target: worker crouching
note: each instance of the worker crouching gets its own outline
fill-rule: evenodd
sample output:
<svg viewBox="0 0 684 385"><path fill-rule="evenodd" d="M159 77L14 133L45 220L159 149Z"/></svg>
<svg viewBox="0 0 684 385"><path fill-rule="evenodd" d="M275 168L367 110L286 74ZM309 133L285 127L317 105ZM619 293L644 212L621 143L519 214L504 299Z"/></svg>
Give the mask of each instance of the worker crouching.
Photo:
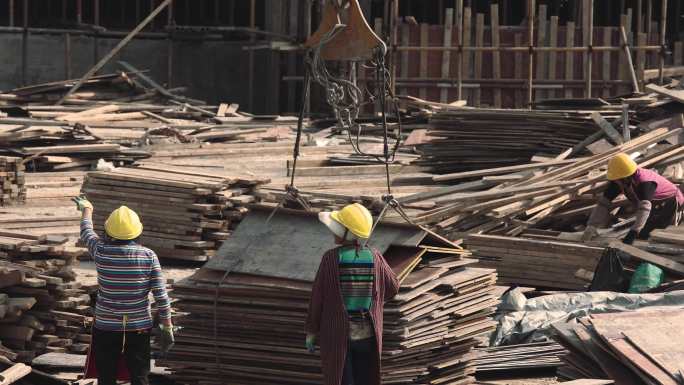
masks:
<svg viewBox="0 0 684 385"><path fill-rule="evenodd" d="M173 343L173 331L170 312L170 303L158 258L154 252L136 242L137 238L142 234L143 226L137 214L126 206L122 206L111 213L105 223L106 236L102 239L94 232L92 220L93 206L84 197L73 199L82 213L80 237L96 264L99 285L96 305L91 350L89 357L94 358L99 385L116 385L119 360L122 357L129 374L131 385L147 385L150 368L150 331L153 326L148 293L152 292L159 315L162 332L161 344L163 351L168 351Z"/></svg>
<svg viewBox="0 0 684 385"><path fill-rule="evenodd" d="M325 385L380 385L380 357L382 350L383 316L384 302L392 298L400 288L397 278L380 253L363 245L370 235L372 228L372 218L367 209L359 204L351 204L339 211L319 213L319 219L335 235L335 241L339 246L325 253L320 264L313 286L306 325L306 345L310 352L314 351L315 340L319 341Z"/></svg>
<svg viewBox="0 0 684 385"><path fill-rule="evenodd" d="M604 225L608 222L612 201L623 193L636 209L636 219L629 232L622 241L627 244L632 244L635 239L648 239L653 230L679 224L682 219L682 211L684 207L684 194L676 185L654 171L638 167L636 163L626 154L622 153L612 158L609 162L607 176L610 183L590 217L584 235L584 240L589 240L597 234L596 228Z"/></svg>

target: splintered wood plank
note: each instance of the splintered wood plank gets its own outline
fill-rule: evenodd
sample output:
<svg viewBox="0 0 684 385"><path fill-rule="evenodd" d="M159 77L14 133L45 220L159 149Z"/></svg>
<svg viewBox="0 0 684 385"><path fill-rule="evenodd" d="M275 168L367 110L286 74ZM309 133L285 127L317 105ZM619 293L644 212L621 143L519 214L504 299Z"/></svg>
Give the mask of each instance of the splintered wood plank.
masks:
<svg viewBox="0 0 684 385"><path fill-rule="evenodd" d="M475 47L484 47L484 14L478 13L476 16L475 45ZM482 75L482 62L483 52L479 50L475 52L474 71L474 75L475 79L480 79ZM477 86L474 91L474 105L478 108L481 104L481 87Z"/></svg>
<svg viewBox="0 0 684 385"><path fill-rule="evenodd" d="M523 53L520 51L516 51L514 55L514 75L515 79L523 79ZM521 86L515 89L515 95L514 108L522 108L523 106L524 93ZM514 45L518 47L522 46L523 42L523 38L521 33L516 33L514 36Z"/></svg>
<svg viewBox="0 0 684 385"><path fill-rule="evenodd" d="M554 15L550 18L549 41L549 47L557 47L558 43L558 31L559 17ZM548 78L555 81L557 74L557 52L551 51L549 54L549 59ZM554 98L559 97L556 90L549 91L549 97Z"/></svg>
<svg viewBox="0 0 684 385"><path fill-rule="evenodd" d="M570 51L566 51L565 64L565 80L574 80L574 52ZM575 22L567 22L566 29L566 38L565 47L574 47L575 43ZM570 87L566 87L564 91L564 98L573 98L573 89Z"/></svg>
<svg viewBox="0 0 684 385"><path fill-rule="evenodd" d="M611 51L605 50L602 55L602 80L607 81L611 80ZM603 27L602 30L602 46L612 46L612 36L614 29L611 27ZM607 98L611 96L611 86L605 83L602 90L602 97Z"/></svg>
<svg viewBox="0 0 684 385"><path fill-rule="evenodd" d="M419 76L422 80L428 77L428 50L421 50L420 53L419 72ZM420 47L427 47L429 44L429 24L423 22L420 26ZM419 97L424 100L427 99L427 87L420 87L419 92Z"/></svg>
<svg viewBox="0 0 684 385"><path fill-rule="evenodd" d="M446 10L445 17L443 43L443 47L451 47L452 43L454 18L454 11L451 7ZM444 79L449 79L451 64L450 66L451 51L445 49L442 53L442 58L441 77ZM440 89L440 101L443 103L448 103L448 98L449 88L445 87Z"/></svg>
<svg viewBox="0 0 684 385"><path fill-rule="evenodd" d="M500 43L499 16L499 11L498 4L492 4L490 8L491 10L491 31L492 47L499 47ZM501 68L500 53L498 50L492 52L492 75L495 80L499 80L501 77ZM500 87L496 87L493 91L493 100L495 108L502 108L502 96Z"/></svg>
<svg viewBox="0 0 684 385"><path fill-rule="evenodd" d="M544 4L539 5L537 23L537 46L542 47L546 46L547 32L546 34L547 20L547 6ZM546 66L548 65L545 52L536 52L536 74L535 78L538 80L542 80L546 79ZM542 100L547 98L546 92L545 90L537 89L536 94L536 100Z"/></svg>

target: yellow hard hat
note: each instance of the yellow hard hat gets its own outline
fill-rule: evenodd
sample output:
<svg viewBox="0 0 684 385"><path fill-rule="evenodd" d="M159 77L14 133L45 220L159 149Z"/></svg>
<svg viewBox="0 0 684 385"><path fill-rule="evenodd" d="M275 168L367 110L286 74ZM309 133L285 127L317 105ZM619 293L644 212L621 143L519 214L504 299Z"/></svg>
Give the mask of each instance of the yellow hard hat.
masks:
<svg viewBox="0 0 684 385"><path fill-rule="evenodd" d="M125 206L121 206L110 214L105 223L105 232L112 238L122 240L131 240L139 237L143 230L143 226L137 214L132 210Z"/></svg>
<svg viewBox="0 0 684 385"><path fill-rule="evenodd" d="M626 178L634 174L637 170L637 164L626 153L620 153L610 159L608 166L607 175L608 180L613 181L621 179Z"/></svg>
<svg viewBox="0 0 684 385"><path fill-rule="evenodd" d="M373 224L373 220L371 214L365 207L357 203L356 203L345 206L341 211L334 211L329 215L332 219L342 225L358 238L365 239L369 238Z"/></svg>

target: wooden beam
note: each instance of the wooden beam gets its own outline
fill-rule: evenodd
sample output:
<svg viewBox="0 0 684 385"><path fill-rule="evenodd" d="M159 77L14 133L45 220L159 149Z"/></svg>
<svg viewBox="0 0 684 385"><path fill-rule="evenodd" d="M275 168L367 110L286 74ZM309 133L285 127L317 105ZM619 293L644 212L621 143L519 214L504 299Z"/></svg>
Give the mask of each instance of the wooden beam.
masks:
<svg viewBox="0 0 684 385"><path fill-rule="evenodd" d="M663 70L664 70L666 50L665 51L666 39L667 13L667 0L661 0L661 10L660 33L660 44L662 48L660 53L659 66L659 84L663 85L664 79ZM680 14L676 16L681 16Z"/></svg>
<svg viewBox="0 0 684 385"><path fill-rule="evenodd" d="M565 80L574 80L574 52L570 51L566 51L565 58ZM566 47L574 47L575 27L575 22L567 22L566 27ZM564 94L564 98L573 98L573 93L571 88L566 88Z"/></svg>
<svg viewBox="0 0 684 385"><path fill-rule="evenodd" d="M498 47L500 43L499 16L499 9L498 4L491 4L490 9L491 41L493 47ZM499 51L494 51L492 55L492 75L495 80L499 80L501 77L501 64ZM493 100L495 108L502 108L502 96L500 88L495 88L493 92Z"/></svg>
<svg viewBox="0 0 684 385"><path fill-rule="evenodd" d="M464 18L463 0L456 0L456 12L457 34L457 44L459 48L458 55L457 80L457 100L463 100L462 86L463 84L463 59L464 55L461 49L463 44L463 16Z"/></svg>
<svg viewBox="0 0 684 385"><path fill-rule="evenodd" d="M447 8L445 13L443 45L450 47L452 44L454 18L453 9ZM450 67L451 51L442 51L441 76L448 81L450 74ZM448 89L443 87L440 91L440 101L443 103L448 103Z"/></svg>
<svg viewBox="0 0 684 385"><path fill-rule="evenodd" d="M684 275L684 264L672 260L637 248L633 246L625 244L619 241L611 242L610 247L621 251L635 258L645 262L651 263L664 269L680 275Z"/></svg>
<svg viewBox="0 0 684 385"><path fill-rule="evenodd" d="M484 13L477 13L476 18L475 41L475 47L484 47ZM475 78L481 78L482 72L482 61L483 55L482 51L476 51L474 57L474 66L473 70ZM478 108L481 104L481 88L477 87L474 91L474 105Z"/></svg>
<svg viewBox="0 0 684 385"><path fill-rule="evenodd" d="M591 114L591 118L605 133L613 142L614 144L619 145L623 144L623 138L620 134L606 119L602 117L598 111Z"/></svg>
<svg viewBox="0 0 684 385"><path fill-rule="evenodd" d="M591 49L593 45L593 22L594 15L593 11L594 5L594 0L585 0L586 24L585 40L584 44L590 49L585 54L585 79L586 83L585 90L585 98L592 98L592 74L593 70L592 66L593 60L593 53Z"/></svg>
<svg viewBox="0 0 684 385"><path fill-rule="evenodd" d="M558 31L559 17L554 15L550 17L549 42L549 47L556 47L558 43ZM555 80L557 75L557 54L555 51L551 51L548 56L549 58L549 66L548 79ZM556 95L556 91L551 90L549 95L553 98L560 97L560 95Z"/></svg>
<svg viewBox="0 0 684 385"><path fill-rule="evenodd" d="M125 37L106 55L81 78L56 104L60 105L81 87L88 80L117 54L143 29L165 8L170 4L171 0L165 0L155 9L132 31Z"/></svg>
<svg viewBox="0 0 684 385"><path fill-rule="evenodd" d="M545 42L548 36L546 27L547 23L547 6L544 4L540 4L537 19L537 47L542 47L546 46ZM546 59L547 54L539 51L536 55L536 80L546 80L546 67L549 63ZM537 90L535 100L542 100L546 98L546 90Z"/></svg>
<svg viewBox="0 0 684 385"><path fill-rule="evenodd" d="M534 48L534 22L536 6L536 0L528 0L527 19L528 17L528 44L530 48ZM533 89L534 51L530 49L528 57L528 108L532 108L533 100Z"/></svg>
<svg viewBox="0 0 684 385"><path fill-rule="evenodd" d="M624 53L626 58L628 69L631 76L632 83L633 87L633 93L639 93L639 86L635 71L634 69L630 51L629 48L628 40L624 26L621 26L620 29L621 37L623 44Z"/></svg>

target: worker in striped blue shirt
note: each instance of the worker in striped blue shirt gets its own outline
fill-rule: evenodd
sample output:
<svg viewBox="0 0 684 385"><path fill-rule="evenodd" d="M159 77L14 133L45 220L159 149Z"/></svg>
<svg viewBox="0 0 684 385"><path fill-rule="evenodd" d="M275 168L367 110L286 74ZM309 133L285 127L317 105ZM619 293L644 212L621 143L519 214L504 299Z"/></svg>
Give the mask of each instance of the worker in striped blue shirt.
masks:
<svg viewBox="0 0 684 385"><path fill-rule="evenodd" d="M82 214L80 238L87 247L96 265L99 287L96 305L92 347L99 385L116 385L118 357L123 356L130 376L131 385L147 385L150 368L150 331L153 325L150 309L149 293L153 293L160 320L162 351L167 352L173 344L173 330L170 311L170 303L158 258L153 251L135 242L142 233L143 227L138 215L126 206L122 206L111 213L105 223L106 236L102 239L94 232L92 219L93 205L82 196L73 199Z"/></svg>

